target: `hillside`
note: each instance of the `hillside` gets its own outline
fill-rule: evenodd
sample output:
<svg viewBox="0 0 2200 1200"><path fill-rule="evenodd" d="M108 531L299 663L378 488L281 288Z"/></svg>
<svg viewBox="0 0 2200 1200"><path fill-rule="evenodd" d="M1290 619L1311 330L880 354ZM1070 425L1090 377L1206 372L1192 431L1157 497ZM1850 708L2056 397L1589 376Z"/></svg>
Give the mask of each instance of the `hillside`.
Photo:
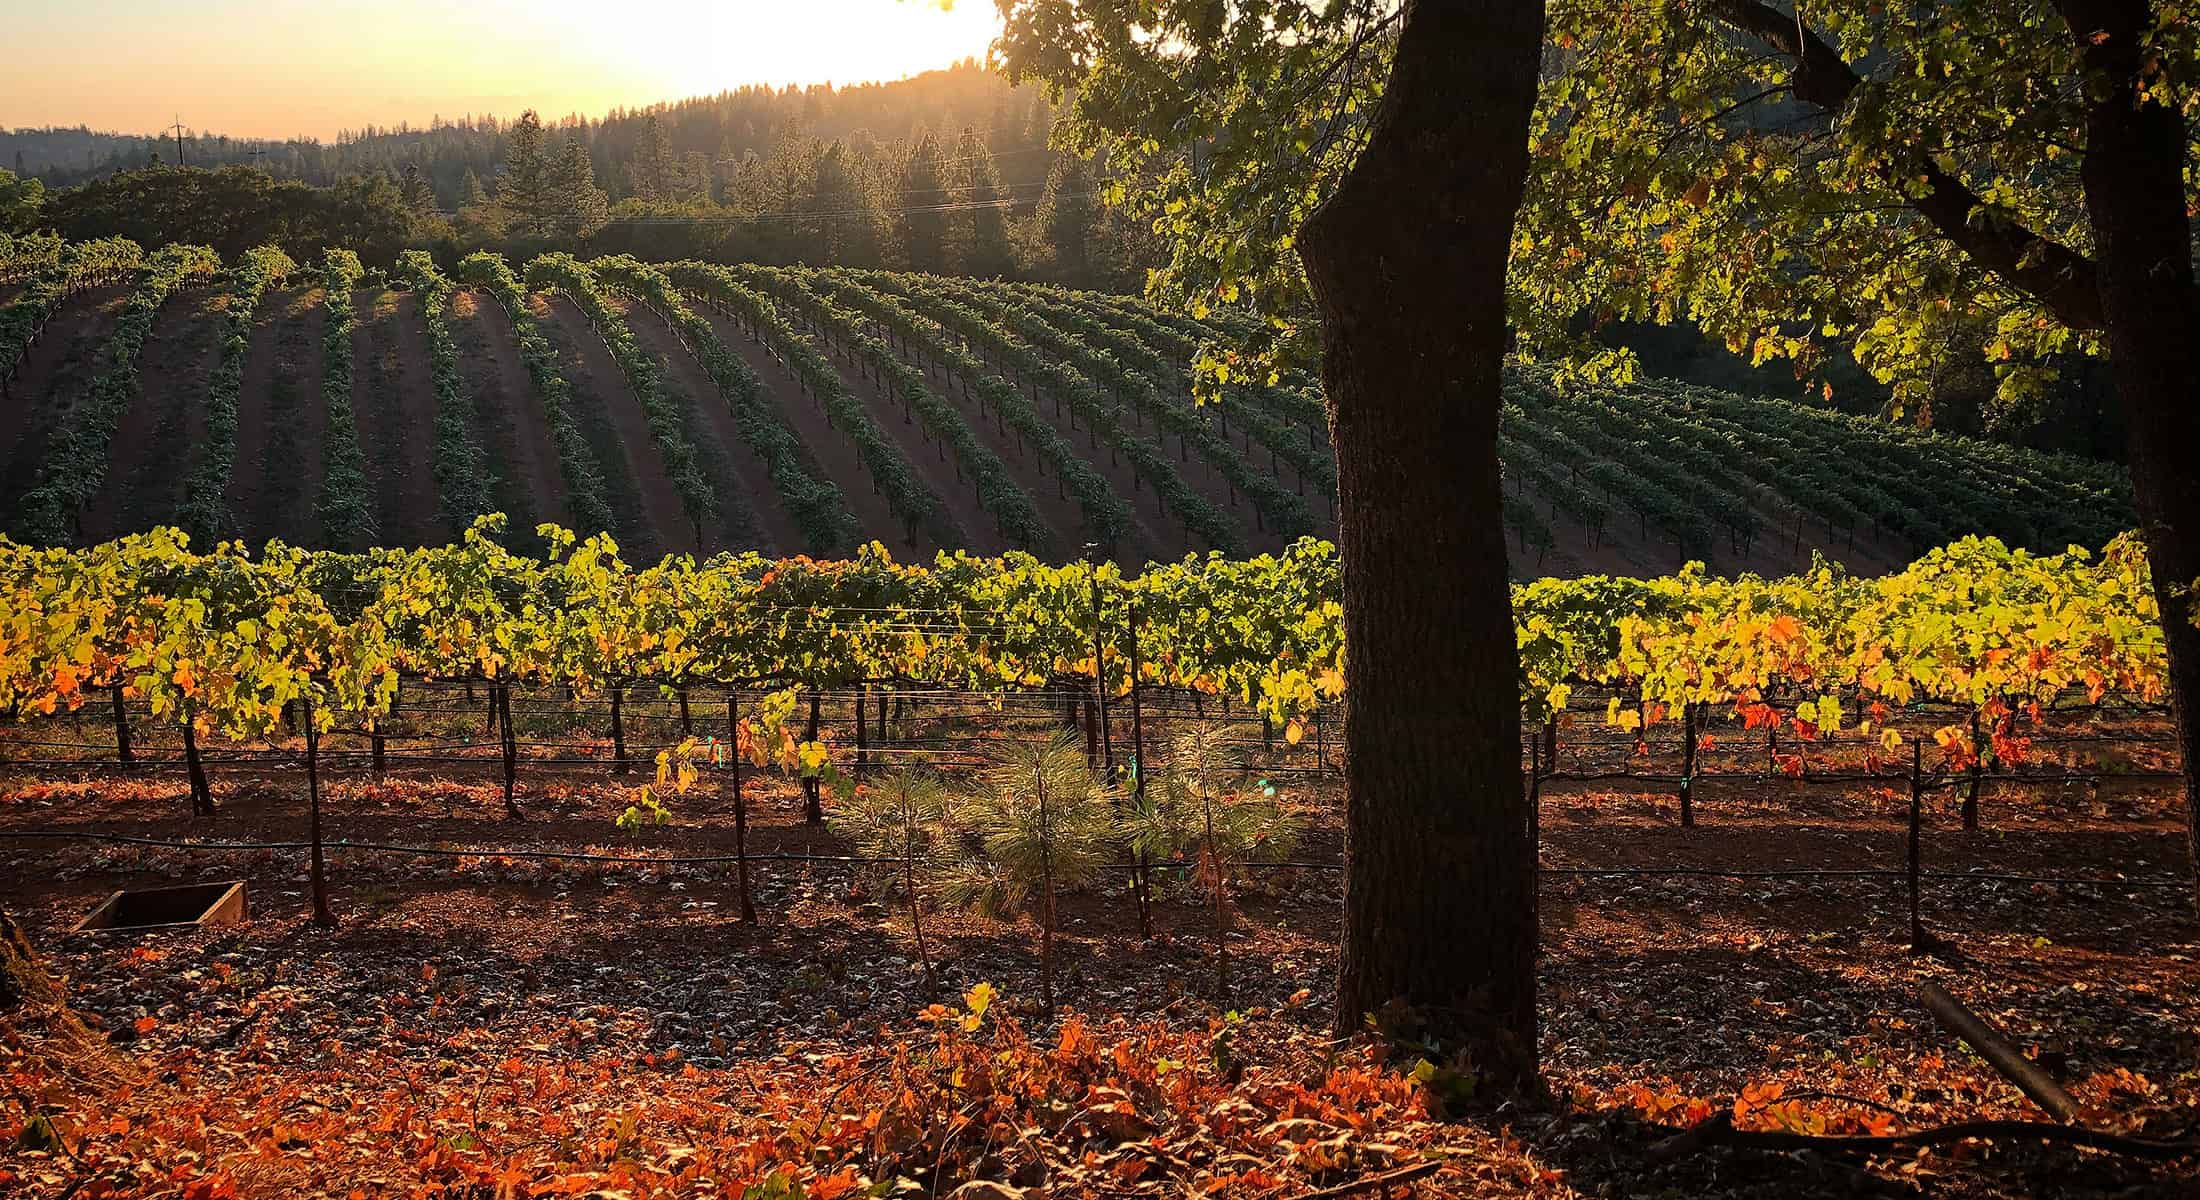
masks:
<svg viewBox="0 0 2200 1200"><path fill-rule="evenodd" d="M447 271L414 254L370 288L344 254L315 265L81 247L20 257L0 286L0 370L11 374L0 416L0 527L21 540L83 542L167 522L210 536L349 546L445 542L481 511L507 511L521 531L543 521L613 529L634 557L755 546L780 554L836 554L875 537L904 557L958 548L1069 557L1095 542L1130 564L1212 548L1253 553L1333 530L1333 478L1318 390L1308 378L1239 391L1218 408L1193 407L1183 366L1207 326L1118 296L920 275L540 257L518 270L482 255ZM1893 568L1924 547L1977 531L2041 549L2100 542L2131 522L2127 485L2114 468L1900 429L1779 402L1660 382L1562 392L1526 370L1513 378L1503 446L1515 573L1663 572L1692 557L1725 571L1792 569L1820 550L1863 571Z"/></svg>

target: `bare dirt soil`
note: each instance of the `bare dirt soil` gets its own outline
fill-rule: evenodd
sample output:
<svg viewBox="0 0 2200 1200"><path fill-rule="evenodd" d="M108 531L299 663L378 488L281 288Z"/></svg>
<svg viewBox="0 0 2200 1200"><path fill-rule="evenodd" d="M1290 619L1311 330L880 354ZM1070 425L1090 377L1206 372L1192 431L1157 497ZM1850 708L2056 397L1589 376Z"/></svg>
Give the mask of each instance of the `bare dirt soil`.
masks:
<svg viewBox="0 0 2200 1200"><path fill-rule="evenodd" d="M95 379L102 366L100 356L131 293L129 286L91 290L73 296L49 321L37 343L28 349L6 396L0 400L0 503L11 507L22 494L35 485L45 445L56 420Z"/></svg>
<svg viewBox="0 0 2200 1200"><path fill-rule="evenodd" d="M692 1097L723 1088L767 1108L778 1086L838 1088L787 1074L817 1064L923 1044L925 1005L987 982L1041 1046L1077 1028L1192 1031L1197 1044L1162 1052L1205 1074L1216 1037L1254 1081L1278 1071L1303 1083L1412 1063L1327 1039L1339 904L1340 798L1333 744L1263 749L1257 724L1232 733L1308 824L1289 867L1253 872L1236 887L1229 930L1218 939L1210 899L1187 872L1162 870L1150 941L1117 879L1064 900L1059 986L1071 1016L1041 1014L1033 925L934 908L924 926L940 978L928 992L905 907L878 876L826 857L850 850L831 830L803 824L800 791L778 774L750 774L747 845L757 924L742 922L735 864L521 858L527 850L658 858L733 854L736 826L724 771L672 801L672 824L623 833L614 827L654 748L683 733L674 704L637 694L626 713L636 775L609 776L601 705L536 696L514 706L532 758L521 768L523 821L505 821L476 702L453 687L409 697L410 727L437 756L370 779L357 736L333 737L323 796L329 837L334 932L305 925L304 857L292 848L209 855L151 846L20 838L34 830L289 844L303 836L302 775L294 760L215 767L220 817L192 822L179 773L15 769L0 785L0 903L23 920L96 1028L134 1057L184 1072L198 1092L274 1072L316 1099L424 1127L487 1093L554 1127L602 1113L595 1088L510 1093L498 1062L570 1073L619 1062L618 1087ZM1923 916L1958 956L1911 955L1904 884L1884 877L1750 878L1741 872L1887 870L1903 862L1908 783L1703 780L1695 829L1677 826L1671 783L1551 783L1542 790L1542 1064L1556 1110L1510 1107L1404 1133L1398 1112L1341 1120L1353 1142L1493 1137L1463 1153L1495 1174L1433 1195L2186 1195L2183 1170L2000 1142L1857 1156L1651 1153L1669 1131L1729 1109L1757 1126L1859 1132L2042 1114L1928 1018L1915 995L1929 981L1952 991L2071 1085L2092 1123L2173 1139L2200 1129L2200 922L2190 913L2178 807L2166 786L2140 777L2094 786L1989 785L1981 831L1960 830L1953 788L1932 791L1923 847L1929 880ZM1044 736L1061 717L1057 704L913 699L896 710L884 758L930 762L953 775L1000 739ZM253 919L233 928L127 937L67 931L112 888L220 878L247 881ZM1560 768L1590 774L1628 760L1655 774L1669 751L1581 728L1566 733ZM96 754L107 729L97 714L7 729L6 756L19 762L47 738ZM307 1137L292 1164L352 1153L396 1191L435 1163ZM1324 1168L1288 1155L1265 1163L1335 1184L1374 1169L1357 1155ZM1747 771L1762 751L1737 734L1712 747L1706 774ZM1069 1195L1146 1194L1141 1188L1074 1187L1075 1142L1053 1169ZM850 696L829 696L827 739L849 745ZM172 754L173 738L140 716L140 749ZM2162 765L2144 744L2110 756L2132 772ZM444 856L374 854L362 842L448 848ZM697 698L694 733L706 734L722 706ZM2027 769L2101 762L2084 748ZM1187 713L1155 706L1152 737ZM1989 875L2100 880L2086 884L2003 881ZM1869 767L1852 752L1820 769Z"/></svg>
<svg viewBox="0 0 2200 1200"><path fill-rule="evenodd" d="M740 436L729 406L701 362L662 321L642 305L632 305L627 312L627 324L643 349L659 360L666 382L693 402L697 419L692 425L699 452L714 475L714 485L722 505L737 504L754 517L756 549L776 556L802 553L806 544L771 485L768 467ZM752 547L730 545L716 548L745 549Z"/></svg>
<svg viewBox="0 0 2200 1200"><path fill-rule="evenodd" d="M182 499L184 484L203 440L206 381L220 358L219 339L227 295L194 287L176 292L163 306L138 356L138 394L116 425L110 447L108 468L100 489L83 516L86 538L99 541L129 530L171 521Z"/></svg>
<svg viewBox="0 0 2200 1200"><path fill-rule="evenodd" d="M559 466L555 442L519 350L517 337L510 320L497 303L478 293L462 290L452 294L452 318L462 374L495 457L506 465L498 494L515 528L525 529L542 520L571 525L564 501L566 487Z"/></svg>
<svg viewBox="0 0 2200 1200"><path fill-rule="evenodd" d="M637 485L656 551L667 553L695 552L698 548L695 533L648 427L647 418L629 382L584 313L564 296L544 297L575 369L575 391L599 404L616 433L628 474Z"/></svg>
<svg viewBox="0 0 2200 1200"><path fill-rule="evenodd" d="M740 356L778 403L790 426L810 450L821 471L838 485L864 536L882 542L906 559L928 558L936 549L920 530L911 538L876 487L852 442L832 426L819 401L804 393L795 375L735 320L707 307L699 310L711 324L723 344Z"/></svg>
<svg viewBox="0 0 2200 1200"><path fill-rule="evenodd" d="M319 394L323 352L321 334L325 319L321 289L297 289L264 296L251 336L238 398L238 430L228 500L247 541L255 544L280 535L290 541L310 533L310 524L297 518L311 513L305 494L302 464L319 461L320 430L307 428L309 412L320 413L319 425L326 426Z"/></svg>

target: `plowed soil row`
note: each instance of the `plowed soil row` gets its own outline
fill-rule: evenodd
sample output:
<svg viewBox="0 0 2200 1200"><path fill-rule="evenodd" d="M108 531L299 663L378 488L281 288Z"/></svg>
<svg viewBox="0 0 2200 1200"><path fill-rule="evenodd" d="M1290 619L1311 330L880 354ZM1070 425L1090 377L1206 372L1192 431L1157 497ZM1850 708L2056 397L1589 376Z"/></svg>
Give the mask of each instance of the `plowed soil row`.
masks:
<svg viewBox="0 0 2200 1200"><path fill-rule="evenodd" d="M564 505L565 485L558 464L555 444L518 348L517 336L509 318L497 304L472 292L459 291L452 298L452 317L462 377L475 406L481 438L492 459L501 464L496 499L516 530L527 530L542 521L572 524Z"/></svg>
<svg viewBox="0 0 2200 1200"><path fill-rule="evenodd" d="M220 359L219 337L227 295L193 288L171 296L156 319L137 361L138 393L114 430L103 484L82 519L86 538L97 540L172 520L183 495L183 486L203 435L206 382Z"/></svg>
<svg viewBox="0 0 2200 1200"><path fill-rule="evenodd" d="M47 440L55 423L96 377L102 366L100 355L132 290L127 287L112 287L77 294L50 319L38 341L28 349L6 396L0 399L0 509L10 526L21 495L35 485Z"/></svg>

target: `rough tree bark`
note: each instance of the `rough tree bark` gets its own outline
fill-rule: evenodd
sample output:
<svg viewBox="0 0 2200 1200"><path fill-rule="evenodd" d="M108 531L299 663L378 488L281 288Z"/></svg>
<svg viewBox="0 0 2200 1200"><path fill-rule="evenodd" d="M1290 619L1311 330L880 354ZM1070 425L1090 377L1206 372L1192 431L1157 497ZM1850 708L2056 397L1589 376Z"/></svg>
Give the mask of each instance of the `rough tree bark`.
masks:
<svg viewBox="0 0 2200 1200"><path fill-rule="evenodd" d="M61 991L44 971L21 929L10 913L0 908L0 1017L10 1016L27 1007L59 1006L62 1001Z"/></svg>
<svg viewBox="0 0 2200 1200"><path fill-rule="evenodd" d="M1382 1009L1468 1053L1479 1071L1498 1083L1529 1083L1535 1072L1536 851L1519 762L1517 660L1508 589L1497 448L1509 240L1527 165L1527 120L1535 97L1542 28L1540 0L1408 0L1392 69L1364 151L1335 194L1307 221L1300 243L1322 318L1324 377L1337 462L1347 664L1347 894L1337 1020L1347 1030Z"/></svg>
<svg viewBox="0 0 2200 1200"><path fill-rule="evenodd" d="M2113 377L2127 416L2129 459L2135 499L2168 639L2170 688L2183 762L2195 904L2200 905L2200 675L2200 628L2194 627L2192 587L2200 572L2200 408L2194 382L2200 378L2200 291L2196 291L2184 179L2187 129L2175 104L2139 100L2149 54L2143 42L2155 19L2148 0L2062 0L2059 6L2083 50L2087 75L2086 148L2080 174L2096 246L2097 279Z"/></svg>

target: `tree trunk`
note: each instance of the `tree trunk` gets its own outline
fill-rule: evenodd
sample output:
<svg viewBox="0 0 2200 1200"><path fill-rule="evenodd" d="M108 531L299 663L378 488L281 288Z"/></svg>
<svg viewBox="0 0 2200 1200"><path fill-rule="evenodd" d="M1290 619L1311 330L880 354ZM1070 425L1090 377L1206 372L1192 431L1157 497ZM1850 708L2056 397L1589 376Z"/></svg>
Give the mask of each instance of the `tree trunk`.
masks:
<svg viewBox="0 0 2200 1200"><path fill-rule="evenodd" d="M1536 874L1529 809L1518 762L1517 662L1507 577L1497 444L1505 332L1504 283L1513 214L1522 194L1542 27L1538 0L1408 0L1390 79L1364 151L1338 190L1309 220L1300 243L1322 316L1325 386L1337 463L1347 665L1347 881L1337 1026L1352 1031L1378 1009L1467 1053L1486 1079L1526 1085L1535 1077Z"/></svg>
<svg viewBox="0 0 2200 1200"><path fill-rule="evenodd" d="M59 1006L62 1002L61 990L46 973L17 923L5 909L0 909L0 1016L8 1016L25 1007Z"/></svg>
<svg viewBox="0 0 2200 1200"><path fill-rule="evenodd" d="M2200 794L2194 773L2200 766L2200 635L2189 590L2200 575L2200 473L2192 456L2200 443L2200 408L2193 383L2200 375L2200 292L2196 292L2183 178L2186 126L2174 105L2137 100L2152 15L2146 0L2121 0L2068 12L2090 73L2082 183L2095 240L2099 287L2115 384L2126 408L2130 467L2137 509L2167 636L2169 679L2187 795L2189 851L2195 871L2195 901L2200 904Z"/></svg>

